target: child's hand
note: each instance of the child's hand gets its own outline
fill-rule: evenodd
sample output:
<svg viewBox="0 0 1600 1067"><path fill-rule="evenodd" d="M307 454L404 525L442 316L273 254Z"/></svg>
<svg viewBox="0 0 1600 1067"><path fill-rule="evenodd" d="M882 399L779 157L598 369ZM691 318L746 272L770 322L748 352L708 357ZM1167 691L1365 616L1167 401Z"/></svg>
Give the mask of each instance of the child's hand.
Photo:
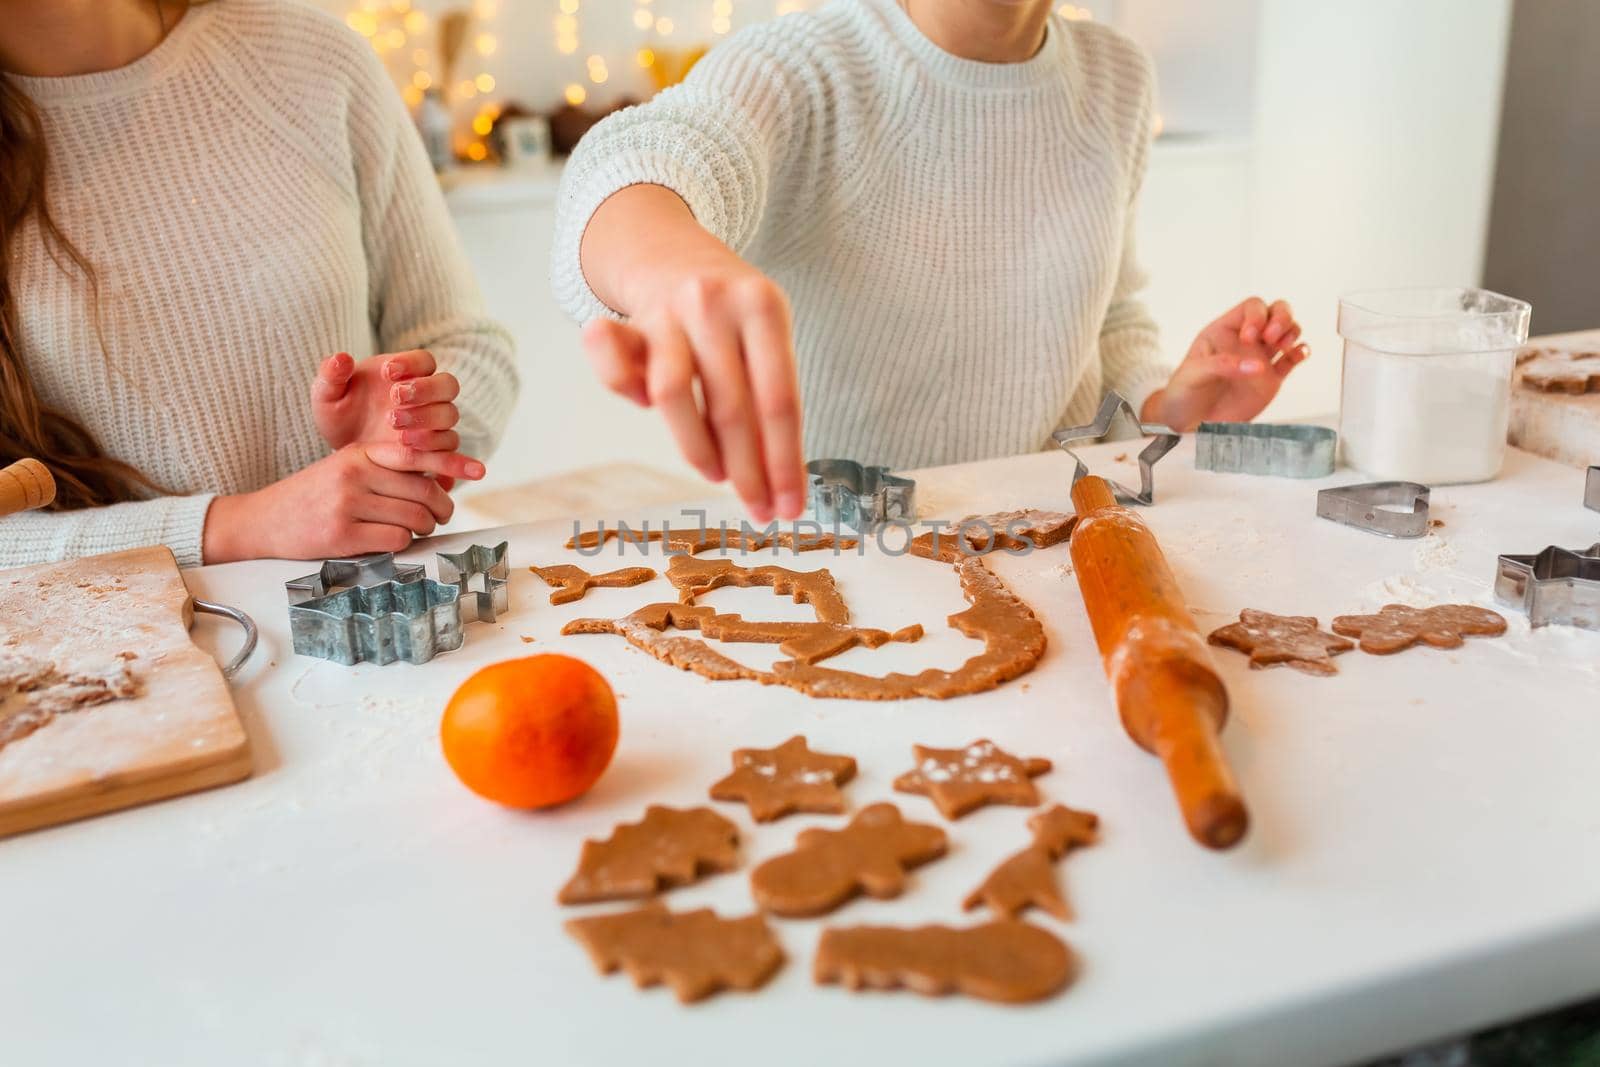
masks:
<svg viewBox="0 0 1600 1067"><path fill-rule="evenodd" d="M334 450L353 443L395 440L423 449L440 450L441 435L455 427L460 417L455 403L460 387L453 374L436 372L435 357L423 349L394 354L375 355L357 363L348 353L339 353L325 360L311 389L315 421L320 433Z"/></svg>
<svg viewBox="0 0 1600 1067"><path fill-rule="evenodd" d="M451 453L414 450L396 442L347 446L289 477L253 493L215 498L208 513L203 534L203 559L208 564L260 558L323 559L404 550L415 536L426 536L453 514L453 502L437 478L455 472Z"/></svg>
<svg viewBox="0 0 1600 1067"><path fill-rule="evenodd" d="M1181 432L1190 432L1202 421L1251 421L1275 396L1287 375L1309 356L1309 347L1297 343L1302 331L1286 301L1277 301L1269 307L1259 298L1249 298L1203 329L1166 386L1149 397L1140 416L1144 421L1161 423Z"/></svg>
<svg viewBox="0 0 1600 1067"><path fill-rule="evenodd" d="M775 517L796 518L805 506L805 483L801 452L798 390L788 300L778 285L725 249L686 266L647 299L639 302L629 325L598 319L583 332L584 347L600 381L610 389L642 406L659 408L685 458L712 482L729 477L751 516L763 525Z"/></svg>
<svg viewBox="0 0 1600 1067"><path fill-rule="evenodd" d="M415 350L374 356L357 363L348 353L339 353L324 361L312 386L313 413L319 431L331 447L338 449L359 442L396 441L413 449L454 454L460 443L455 429L461 415L455 403L460 387L454 375L439 372L431 352ZM456 456L449 473L439 475L445 490L452 489L456 478L480 479L485 471L478 461Z"/></svg>

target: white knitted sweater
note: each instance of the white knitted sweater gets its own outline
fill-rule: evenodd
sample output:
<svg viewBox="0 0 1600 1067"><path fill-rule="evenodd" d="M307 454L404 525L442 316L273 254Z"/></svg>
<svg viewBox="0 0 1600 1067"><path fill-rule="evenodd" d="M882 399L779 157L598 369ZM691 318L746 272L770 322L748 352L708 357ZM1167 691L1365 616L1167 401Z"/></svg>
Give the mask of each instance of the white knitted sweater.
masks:
<svg viewBox="0 0 1600 1067"><path fill-rule="evenodd" d="M1138 404L1164 380L1154 323L1134 295L1144 282L1133 249L1134 207L1152 136L1153 77L1150 62L1129 40L1102 25L1051 18L1044 48L1026 63L990 64L956 58L930 42L893 0L835 0L816 14L792 15L742 32L715 48L681 85L603 122L582 140L563 181L552 270L556 298L580 321L610 313L587 286L578 260L582 232L599 203L630 183L658 183L680 193L703 226L778 282L792 299L808 457L842 457L906 469L1038 450L1057 427L1090 421L1104 389L1115 387Z"/></svg>
<svg viewBox="0 0 1600 1067"><path fill-rule="evenodd" d="M460 380L463 448L480 457L492 450L513 405L517 383L509 336L486 318L433 175L403 106L370 47L337 20L287 0L218 0L191 9L162 44L130 66L104 73L62 78L14 78L44 113L52 171L49 192L54 218L96 267L101 284L98 329L87 289L54 264L35 231L22 234L16 283L24 357L44 401L81 420L108 453L134 464L175 495L85 511L24 514L0 520L0 566L166 543L185 566L200 563L203 526L212 495L253 491L309 465L328 451L314 427L308 389L321 359L340 350L362 356L425 347Z"/></svg>

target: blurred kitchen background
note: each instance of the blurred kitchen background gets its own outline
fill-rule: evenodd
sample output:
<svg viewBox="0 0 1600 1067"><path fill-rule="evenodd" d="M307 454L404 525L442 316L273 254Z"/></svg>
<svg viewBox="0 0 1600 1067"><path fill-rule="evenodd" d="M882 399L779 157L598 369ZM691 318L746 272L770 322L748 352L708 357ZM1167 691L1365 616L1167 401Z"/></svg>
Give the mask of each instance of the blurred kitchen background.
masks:
<svg viewBox="0 0 1600 1067"><path fill-rule="evenodd" d="M1198 328L1247 294L1291 300L1306 326L1314 357L1292 377L1269 416L1329 415L1338 406L1339 346L1334 326L1337 295L1352 288L1480 284L1532 301L1537 334L1600 326L1600 216L1592 200L1600 178L1600 5L1594 0L1096 0L1060 6L1062 15L1116 24L1152 52L1159 72L1161 129L1140 203L1140 252L1153 280L1146 295L1172 359L1177 360ZM682 473L667 434L654 416L606 394L592 381L573 327L548 295L547 258L560 161L544 144L563 150L608 109L642 99L679 78L697 56L743 26L817 6L821 0L315 0L373 43L440 150L456 160L441 179L491 310L516 333L526 383L514 425L491 468L490 486L506 486L592 464L641 462Z"/></svg>

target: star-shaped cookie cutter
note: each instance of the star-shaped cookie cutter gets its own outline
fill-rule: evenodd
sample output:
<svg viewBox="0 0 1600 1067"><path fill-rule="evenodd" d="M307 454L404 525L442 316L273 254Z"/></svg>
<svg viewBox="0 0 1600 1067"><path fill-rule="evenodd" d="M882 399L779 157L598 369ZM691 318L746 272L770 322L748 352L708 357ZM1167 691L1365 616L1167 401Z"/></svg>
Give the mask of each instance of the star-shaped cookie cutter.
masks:
<svg viewBox="0 0 1600 1067"><path fill-rule="evenodd" d="M1428 486L1406 481L1385 481L1336 487L1318 491L1316 512L1318 517L1388 538L1407 539L1422 537L1428 532L1431 491Z"/></svg>
<svg viewBox="0 0 1600 1067"><path fill-rule="evenodd" d="M889 468L881 466L865 466L853 460L839 459L824 459L809 462L806 467L808 476L808 504L814 520L827 527L847 526L861 533L870 533L886 523L911 521L915 518L915 480L890 474Z"/></svg>
<svg viewBox="0 0 1600 1067"><path fill-rule="evenodd" d="M1175 448L1182 436L1164 425L1141 423L1132 404L1114 390L1104 397L1093 423L1087 426L1067 428L1055 431L1052 436L1053 441L1074 460L1076 466L1072 481L1074 485L1089 474L1087 466L1070 446L1080 441L1097 441L1108 436L1118 413L1125 413L1143 435L1151 437L1151 441L1138 455L1141 484L1140 491L1136 493L1114 481L1108 481L1116 500L1121 504L1150 506L1154 502L1153 465Z"/></svg>
<svg viewBox="0 0 1600 1067"><path fill-rule="evenodd" d="M285 587L288 602L292 605L327 596L338 589L350 587L369 587L388 581L404 583L418 581L426 577L423 565L396 564L393 553L377 553L358 557L330 559L323 563L319 572L286 582Z"/></svg>
<svg viewBox="0 0 1600 1067"><path fill-rule="evenodd" d="M455 585L460 592L461 614L463 621L494 622L498 616L507 612L509 604L509 575L508 542L503 541L494 547L475 544L460 553L436 553L438 575L441 582Z"/></svg>
<svg viewBox="0 0 1600 1067"><path fill-rule="evenodd" d="M366 661L384 665L401 659L414 664L426 663L438 653L460 649L463 639L459 589L455 586L426 579L408 582L390 581L371 586L345 588L333 594L289 606L292 647L297 654L315 657L349 666Z"/></svg>
<svg viewBox="0 0 1600 1067"><path fill-rule="evenodd" d="M1531 627L1537 628L1549 625L1567 625L1600 630L1600 542L1585 550L1572 550L1552 545L1536 555L1502 555L1498 557L1495 594L1501 601L1521 608L1527 615Z"/></svg>

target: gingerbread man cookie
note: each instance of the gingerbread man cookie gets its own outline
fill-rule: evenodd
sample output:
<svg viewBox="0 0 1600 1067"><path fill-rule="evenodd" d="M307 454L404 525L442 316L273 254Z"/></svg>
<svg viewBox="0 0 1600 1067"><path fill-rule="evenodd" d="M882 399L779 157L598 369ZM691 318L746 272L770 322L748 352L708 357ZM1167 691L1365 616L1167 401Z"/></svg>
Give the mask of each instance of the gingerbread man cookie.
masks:
<svg viewBox="0 0 1600 1067"><path fill-rule="evenodd" d="M640 989L663 983L669 985L683 1004L697 1001L724 989L747 991L761 987L783 963L784 953L759 913L737 919L722 919L708 908L675 914L657 901L637 909L567 921L564 928L582 944L602 975L624 969Z"/></svg>
<svg viewBox="0 0 1600 1067"><path fill-rule="evenodd" d="M1392 654L1422 643L1435 648L1450 649L1462 646L1465 636L1498 636L1507 632L1506 620L1496 612L1471 605L1441 605L1421 609L1391 603L1383 607L1378 614L1341 616L1334 618L1331 625L1335 633L1357 639L1362 651L1374 654Z"/></svg>
<svg viewBox="0 0 1600 1067"><path fill-rule="evenodd" d="M1239 621L1214 630L1207 638L1211 644L1231 648L1249 655L1251 667L1257 669L1281 665L1288 665L1303 672L1327 676L1337 674L1337 668L1331 657L1355 648L1354 642L1322 631L1315 617L1283 616L1250 609L1241 610Z"/></svg>
<svg viewBox="0 0 1600 1067"><path fill-rule="evenodd" d="M954 820L991 802L1033 807L1039 802L1038 792L1031 779L1052 770L1051 761L1041 758L1020 758L1010 755L985 738L958 749L939 749L919 745L913 746L917 766L895 779L894 787L897 791L928 796L946 818Z"/></svg>
<svg viewBox="0 0 1600 1067"><path fill-rule="evenodd" d="M605 841L585 841L577 870L557 897L564 904L650 897L660 890L693 882L703 873L725 872L738 866L736 826L707 807L682 810L651 804L640 823L619 825Z"/></svg>
<svg viewBox="0 0 1600 1067"><path fill-rule="evenodd" d="M840 830L808 829L798 835L794 851L774 857L755 868L751 877L753 895L761 908L786 917L808 917L830 912L862 892L877 898L893 898L903 892L907 870L945 855L946 835L936 826L906 822L893 804L879 802L860 811L849 824Z"/></svg>
<svg viewBox="0 0 1600 1067"><path fill-rule="evenodd" d="M939 926L904 928L863 926L825 929L821 937L812 972L818 984L839 983L853 990L906 988L933 997L956 992L991 1001L1014 1003L1040 1000L1062 991L1076 975L1077 961L1070 949L1050 932L1015 919L999 919L979 926L962 929Z"/></svg>
<svg viewBox="0 0 1600 1067"><path fill-rule="evenodd" d="M795 812L838 814L846 809L840 787L856 774L856 761L851 757L811 751L804 736L797 735L772 749L740 749L733 753L734 772L710 786L710 796L717 800L746 802L755 822L769 822Z"/></svg>

